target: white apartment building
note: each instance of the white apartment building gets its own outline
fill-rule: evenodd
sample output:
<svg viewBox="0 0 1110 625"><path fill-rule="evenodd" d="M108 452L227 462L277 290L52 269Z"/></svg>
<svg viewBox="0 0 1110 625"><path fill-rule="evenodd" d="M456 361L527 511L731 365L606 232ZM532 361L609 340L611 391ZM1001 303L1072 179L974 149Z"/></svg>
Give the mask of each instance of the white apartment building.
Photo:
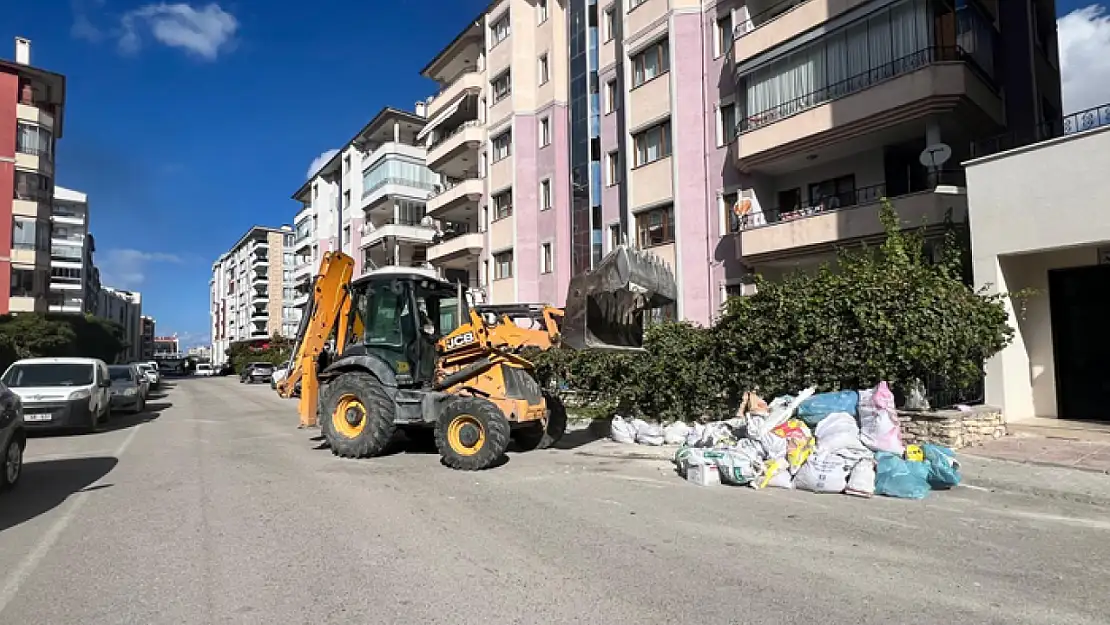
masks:
<svg viewBox="0 0 1110 625"><path fill-rule="evenodd" d="M275 335L294 336L300 321L300 310L294 306L293 283L295 234L291 226L277 228L254 226L228 251L213 264L213 274L210 280L210 294L212 334L212 354L215 362L225 362L228 347L234 342L252 340L265 340Z"/></svg>
<svg viewBox="0 0 1110 625"><path fill-rule="evenodd" d="M130 362L142 359L142 298L139 292L122 290L109 287L102 287L99 291L97 309L99 317L113 321L121 325L124 331L124 340L127 344L124 351L120 357L120 362Z"/></svg>
<svg viewBox="0 0 1110 625"><path fill-rule="evenodd" d="M87 248L92 243L88 233L89 218L87 194L55 185L51 222L50 253L50 274L48 303L50 312L82 313L90 309L90 303L86 301L87 283L89 279L91 254Z"/></svg>

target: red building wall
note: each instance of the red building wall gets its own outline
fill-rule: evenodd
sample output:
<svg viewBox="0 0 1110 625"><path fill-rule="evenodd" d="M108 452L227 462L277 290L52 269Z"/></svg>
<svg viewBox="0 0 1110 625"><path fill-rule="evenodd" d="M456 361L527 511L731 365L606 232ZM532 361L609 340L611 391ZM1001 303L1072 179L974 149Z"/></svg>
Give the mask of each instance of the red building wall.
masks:
<svg viewBox="0 0 1110 625"><path fill-rule="evenodd" d="M14 162L16 138L16 107L18 96L18 76L0 72L0 314L10 313L12 220L14 188Z"/></svg>

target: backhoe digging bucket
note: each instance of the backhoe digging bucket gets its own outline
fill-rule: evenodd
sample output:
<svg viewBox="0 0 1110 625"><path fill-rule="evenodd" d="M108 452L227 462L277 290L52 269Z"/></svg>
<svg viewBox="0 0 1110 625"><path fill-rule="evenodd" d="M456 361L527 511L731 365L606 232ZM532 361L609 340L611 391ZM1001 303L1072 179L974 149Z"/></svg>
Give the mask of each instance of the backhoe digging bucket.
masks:
<svg viewBox="0 0 1110 625"><path fill-rule="evenodd" d="M642 349L643 339L644 313L674 303L677 298L677 286L673 272L654 254L622 245L615 249L598 263L594 270L573 277L569 285L565 310L560 332L562 344L573 349L606 349L622 351L637 351Z"/></svg>

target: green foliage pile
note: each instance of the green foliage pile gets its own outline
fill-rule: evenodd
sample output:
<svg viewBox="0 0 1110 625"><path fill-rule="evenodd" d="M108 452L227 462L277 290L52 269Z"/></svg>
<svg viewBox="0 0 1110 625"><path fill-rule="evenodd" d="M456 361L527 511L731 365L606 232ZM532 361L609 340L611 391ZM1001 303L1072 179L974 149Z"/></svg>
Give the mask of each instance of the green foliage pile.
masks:
<svg viewBox="0 0 1110 625"><path fill-rule="evenodd" d="M280 366L285 365L291 354L292 340L275 334L268 342L268 346L264 349L253 347L251 342L239 342L231 344L227 351L227 357L235 373L240 374L247 363L265 362Z"/></svg>
<svg viewBox="0 0 1110 625"><path fill-rule="evenodd" d="M745 391L755 390L768 399L815 385L820 391L867 388L883 380L906 390L915 380L931 380L949 389L968 389L980 379L984 362L1012 341L1004 300L1015 295L990 295L970 289L965 282L967 256L966 231L949 220L938 263L928 262L921 231L901 231L893 208L884 200L880 215L887 234L881 247L839 252L837 272L826 266L816 273L797 272L775 283L758 278L756 295L730 299L715 326L705 328L682 323L667 323L650 328L645 337L646 353L628 354L557 349L530 354L542 383L596 394L603 398L603 411L663 420L730 416Z"/></svg>
<svg viewBox="0 0 1110 625"><path fill-rule="evenodd" d="M0 368L5 369L14 361L22 358L45 357L81 357L98 358L112 364L128 346L124 338L124 330L118 323L90 315L48 314L27 312L0 316Z"/></svg>

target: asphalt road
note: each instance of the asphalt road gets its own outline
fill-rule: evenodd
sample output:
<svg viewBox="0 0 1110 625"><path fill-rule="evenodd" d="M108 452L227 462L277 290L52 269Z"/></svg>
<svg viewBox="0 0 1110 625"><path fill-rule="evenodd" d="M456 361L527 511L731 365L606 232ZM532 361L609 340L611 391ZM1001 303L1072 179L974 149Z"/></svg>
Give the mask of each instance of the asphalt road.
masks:
<svg viewBox="0 0 1110 625"><path fill-rule="evenodd" d="M1110 570L1110 508L1060 497L965 487L914 502L780 491L697 487L683 483L662 463L588 457L573 449L516 454L501 468L476 474L447 470L430 453L408 452L368 461L340 461L298 429L291 401L279 400L267 386L242 387L232 378L182 380L150 405L151 415L117 420L112 430L92 435L32 438L22 485L0 499L0 623L28 625L95 624L498 623L818 623L824 625L911 623L1106 624L1110 598L1105 589Z"/></svg>

